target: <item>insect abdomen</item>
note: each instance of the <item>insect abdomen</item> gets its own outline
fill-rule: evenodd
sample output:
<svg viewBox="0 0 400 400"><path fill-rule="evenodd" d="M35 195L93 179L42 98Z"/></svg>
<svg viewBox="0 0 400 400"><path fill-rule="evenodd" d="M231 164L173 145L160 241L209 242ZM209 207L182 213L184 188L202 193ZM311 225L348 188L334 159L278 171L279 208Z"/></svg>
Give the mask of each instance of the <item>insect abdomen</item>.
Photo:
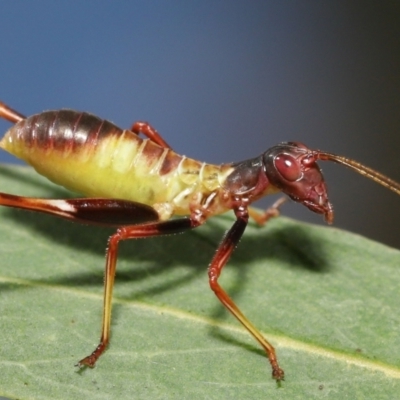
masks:
<svg viewBox="0 0 400 400"><path fill-rule="evenodd" d="M74 191L90 196L119 198L151 204L157 196L156 190L162 190L160 177L151 173L153 166L157 164L165 149L148 140L143 140L133 133L119 128L110 122L102 120L90 114L68 110L44 112L30 117L14 125L6 134L0 143L0 147L29 163L40 173L54 182ZM141 179L146 176L146 183Z"/></svg>
<svg viewBox="0 0 400 400"><path fill-rule="evenodd" d="M49 111L35 115L23 120L12 127L5 135L0 144L6 150L30 163L31 161L35 162L33 154L40 151L48 156L55 154L64 158L71 156L69 155L79 156L80 158L89 157L91 150L97 146L101 141L112 135L122 135L122 130L108 121L104 121L93 115L85 113L80 113L70 110L61 110L59 111Z"/></svg>
<svg viewBox="0 0 400 400"><path fill-rule="evenodd" d="M163 210L161 218L167 218L172 214L190 214L193 201L201 203L209 194L219 188L221 179L228 173L231 168L221 170L221 166L216 166L199 162L179 155L169 149L162 147L147 139L142 139L130 131L121 129L109 122L90 114L66 110L44 112L30 117L19 122L8 131L0 142L0 147L30 164L40 173L52 181L69 189L87 196L123 199L147 204Z"/></svg>

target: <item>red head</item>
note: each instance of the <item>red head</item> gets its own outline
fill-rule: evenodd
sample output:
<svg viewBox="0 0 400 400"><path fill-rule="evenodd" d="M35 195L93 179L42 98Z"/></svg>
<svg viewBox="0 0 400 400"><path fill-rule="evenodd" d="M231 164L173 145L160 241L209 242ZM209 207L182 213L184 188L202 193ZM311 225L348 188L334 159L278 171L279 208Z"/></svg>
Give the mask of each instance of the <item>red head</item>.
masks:
<svg viewBox="0 0 400 400"><path fill-rule="evenodd" d="M328 198L325 182L320 169L316 162L317 158L314 152L302 144L297 142L285 142L273 147L265 152L262 157L266 175L271 184L280 189L292 199L303 204L312 211L320 214L324 214L325 219L328 223L332 223L333 219L333 210Z"/></svg>

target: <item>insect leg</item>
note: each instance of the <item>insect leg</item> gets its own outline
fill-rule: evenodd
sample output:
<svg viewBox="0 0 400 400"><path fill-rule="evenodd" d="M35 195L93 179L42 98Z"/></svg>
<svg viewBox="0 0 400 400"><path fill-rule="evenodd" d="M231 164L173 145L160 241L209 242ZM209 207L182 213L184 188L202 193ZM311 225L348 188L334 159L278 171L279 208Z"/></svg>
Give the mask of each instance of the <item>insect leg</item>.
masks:
<svg viewBox="0 0 400 400"><path fill-rule="evenodd" d="M81 367L85 366L94 367L97 360L105 350L109 342L110 335L111 311L112 294L113 290L119 242L122 240L151 237L182 232L199 226L201 223L195 221L190 218L183 218L179 219L165 221L133 226L120 227L109 239L106 257L104 293L103 318L100 342L94 351L88 356L79 361L77 366Z"/></svg>
<svg viewBox="0 0 400 400"><path fill-rule="evenodd" d="M155 128L152 127L149 123L145 122L137 121L139 122L136 122L132 125L130 130L135 133L139 135L141 133L148 137L150 140L163 147L167 148L172 149L170 145L165 141Z"/></svg>
<svg viewBox="0 0 400 400"><path fill-rule="evenodd" d="M16 123L26 118L25 116L12 109L4 103L0 102L0 117L9 121L13 123Z"/></svg>
<svg viewBox="0 0 400 400"><path fill-rule="evenodd" d="M105 273L103 317L100 343L91 355L81 360L77 365L93 367L100 356L104 351L109 343L110 331L112 294L114 283L118 249L119 242L123 240L165 235L183 232L201 225L204 221L188 218L184 218L165 221L158 221L158 214L152 207L142 204L128 201L112 199L96 198L61 199L59 200L23 197L0 192L0 205L16 208L32 210L49 214L73 221L110 226L119 226L116 232L109 239L106 257ZM139 225L128 225L136 223ZM120 226L125 224L128 226Z"/></svg>
<svg viewBox="0 0 400 400"><path fill-rule="evenodd" d="M14 208L25 209L44 213L56 216L73 221L91 224L115 227L119 227L122 225L128 225L156 221L159 219L158 214L152 207L139 203L129 201L101 198L52 199L24 197L0 192L0 205Z"/></svg>
<svg viewBox="0 0 400 400"><path fill-rule="evenodd" d="M209 283L211 288L221 302L238 320L261 345L265 351L272 367L272 377L279 381L284 379L284 371L279 367L274 347L266 340L253 324L249 321L219 284L218 279L222 270L240 239L248 223L248 214L247 210L234 210L237 218L234 224L225 235L209 267L208 273L209 277Z"/></svg>
<svg viewBox="0 0 400 400"><path fill-rule="evenodd" d="M281 197L270 207L264 211L262 212L259 211L251 207L249 207L248 211L249 215L256 223L260 225L264 225L270 218L276 217L280 215L280 211L279 209L288 199L285 197Z"/></svg>

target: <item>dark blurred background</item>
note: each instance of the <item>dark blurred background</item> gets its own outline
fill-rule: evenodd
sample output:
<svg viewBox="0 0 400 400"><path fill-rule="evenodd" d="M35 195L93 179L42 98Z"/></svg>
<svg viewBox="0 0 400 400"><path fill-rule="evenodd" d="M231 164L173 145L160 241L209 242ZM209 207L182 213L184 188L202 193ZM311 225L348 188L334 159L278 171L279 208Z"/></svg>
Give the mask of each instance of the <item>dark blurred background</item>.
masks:
<svg viewBox="0 0 400 400"><path fill-rule="evenodd" d="M400 181L400 3L396 1L215 1L78 1L58 2L50 1L20 2L5 0L1 2L0 25L0 99L27 115L47 109L70 108L89 111L127 128L135 120L149 120L179 153L214 163L237 161L255 156L278 142L290 140L302 141L310 147L323 149L356 159ZM323 163L336 215L335 226L345 228L400 248L400 197L340 166ZM295 204L284 206L284 214L322 224L321 218ZM1 162L18 162L5 154L1 154ZM10 124L0 120L0 131L4 132ZM261 205L269 205L273 199L268 199Z"/></svg>

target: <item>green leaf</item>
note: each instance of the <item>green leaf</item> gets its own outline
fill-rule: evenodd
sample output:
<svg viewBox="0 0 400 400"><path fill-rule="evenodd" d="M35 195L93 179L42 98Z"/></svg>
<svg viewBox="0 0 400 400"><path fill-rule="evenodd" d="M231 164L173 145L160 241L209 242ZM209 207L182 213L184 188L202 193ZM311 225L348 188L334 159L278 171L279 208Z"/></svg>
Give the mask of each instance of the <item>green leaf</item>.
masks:
<svg viewBox="0 0 400 400"><path fill-rule="evenodd" d="M241 309L275 347L286 378L280 385L272 380L270 366L259 346L219 302L208 287L207 266L225 230L233 223L231 215L212 219L203 227L182 235L124 242L121 246L114 295L111 344L94 369L78 371L74 364L93 350L99 338L101 321L104 254L107 238L112 230L75 224L45 215L1 207L0 212L0 308L2 334L0 338L0 396L23 399L146 399L260 399L312 399L316 398L343 399L394 399L400 392L400 293L400 252L356 235L332 228L323 228L297 222L281 217L262 228L250 224L238 248L222 274L221 283ZM1 192L43 197L65 197L67 192L51 184L26 167L0 167Z"/></svg>

